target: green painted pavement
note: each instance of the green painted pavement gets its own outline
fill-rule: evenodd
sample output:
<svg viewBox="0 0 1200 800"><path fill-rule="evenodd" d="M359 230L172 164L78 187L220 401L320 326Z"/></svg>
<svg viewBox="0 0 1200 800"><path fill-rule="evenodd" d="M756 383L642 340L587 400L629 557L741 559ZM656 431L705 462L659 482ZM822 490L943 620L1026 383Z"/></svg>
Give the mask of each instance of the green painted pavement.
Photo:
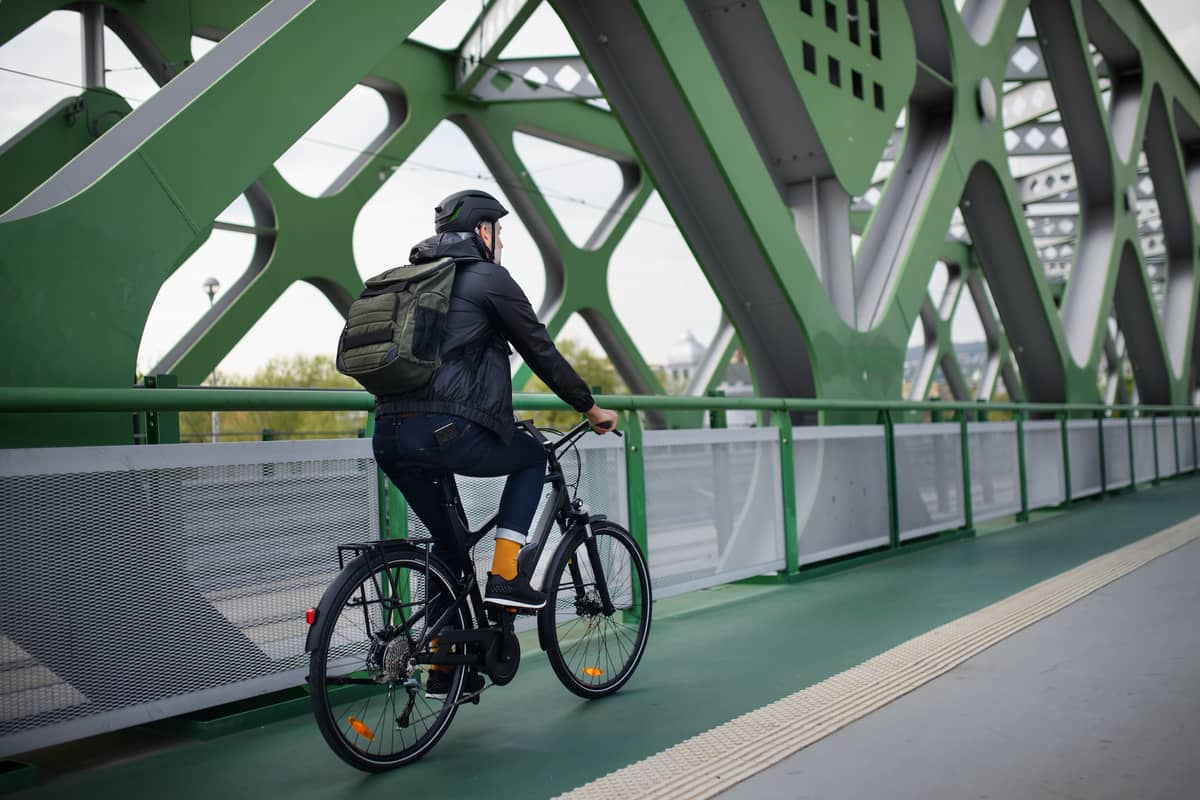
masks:
<svg viewBox="0 0 1200 800"><path fill-rule="evenodd" d="M610 699L588 703L566 693L555 681L545 660L528 653L519 678L507 688L488 690L481 706L464 708L431 756L408 768L371 778L346 767L326 749L310 718L302 717L208 742L192 743L107 767L64 776L17 797L152 797L191 798L238 797L339 798L369 792L380 796L526 798L560 793L846 669L915 636L1107 552L1200 513L1200 478L1186 477L1132 494L1085 502L1066 513L1049 515L1023 526L931 548L807 582L771 588L730 586L660 603L646 658L629 686Z"/></svg>

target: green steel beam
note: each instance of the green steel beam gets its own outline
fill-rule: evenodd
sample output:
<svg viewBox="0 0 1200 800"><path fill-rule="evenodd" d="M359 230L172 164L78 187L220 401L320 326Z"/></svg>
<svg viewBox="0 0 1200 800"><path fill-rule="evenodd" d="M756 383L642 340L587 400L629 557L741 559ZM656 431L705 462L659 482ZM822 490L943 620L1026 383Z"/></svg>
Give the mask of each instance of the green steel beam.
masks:
<svg viewBox="0 0 1200 800"><path fill-rule="evenodd" d="M339 390L224 388L199 387L154 389L45 386L33 387L0 386L0 412L9 415L23 413L135 412L140 411L255 410L370 411L374 406L373 396L362 390ZM715 410L806 411L822 410L883 412L888 411L996 412L1001 411L1043 415L1091 414L1106 412L1146 415L1155 414L1195 414L1194 405L1110 405L1087 403L942 402L890 400L757 397L714 397L603 395L597 400L617 411L685 409L699 411ZM550 394L514 393L514 408L525 410L560 410L570 408L565 402Z"/></svg>
<svg viewBox="0 0 1200 800"><path fill-rule="evenodd" d="M266 18L290 9L295 18L268 35L150 130L137 129L154 112L143 106L101 141L113 151L132 136L136 145L89 181L48 204L24 200L0 220L0 272L20 313L0 323L7 354L0 384L128 386L146 315L160 284L207 238L214 215L247 186L259 187L272 222L260 221L254 268L158 367L192 383L203 378L291 284L308 280L340 310L361 286L348 242L357 214L380 186L379 173L406 160L437 123L448 118L464 129L504 187L541 251L549 272L544 317L553 335L574 312L582 315L634 391L659 394L662 388L613 309L606 276L612 253L653 188L650 173L679 185L678 165L662 161L643 132L650 107L681 103L736 210L718 226L745 229L752 245L737 256L766 263L771 290L742 298L721 276L691 196L663 193L753 362L755 385L793 387L792 395L883 400L899 396L905 342L923 306L934 261L945 259L988 282L1003 324L987 335L993 364L1016 358L1022 374L1002 376L1015 398L1098 402L1096 374L1111 311L1119 318L1142 400L1192 402L1200 340L1195 323L1200 281L1195 279L1198 231L1186 192L1200 173L1200 90L1145 12L1130 0L1034 0L1032 6L1088 207L1085 236L1060 314L1024 221L1020 194L1010 176L1002 122L985 112L984 86L1000 87L1026 2L1005 2L959 14L951 3L920 0L880 5L881 55L869 57L870 31L847 50L848 17L832 31L788 1L765 0L728 9L743 27L711 22L683 0L639 0L631 33L649 38L657 60L613 96L614 115L571 100L482 104L456 93L458 55L402 41L435 4L264 3L260 0L109 0L105 18L157 81L202 74ZM861 192L905 102L909 121L898 161L872 214L854 214L849 226L864 237L851 265L855 294L849 305L828 284L828 256L798 233L783 154L768 158L773 111L788 112L785 90L756 117L752 70L727 58L746 25L761 25L765 56L775 47L840 192ZM357 81L376 87L393 103L394 125L324 197L310 198L291 188L269 164ZM581 248L570 241L512 145L518 130L616 160L626 176L626 190L594 239ZM78 160L50 183L88 161L86 127L67 127L60 110L30 127L0 150L0 208L10 206L70 159ZM1160 200L1172 287L1162 314L1153 309L1136 220L1123 206L1144 149ZM7 417L0 432L5 445L127 441L128 419ZM589 63L603 58L599 14L619 20L622 7L554 0ZM0 9L0 43L60 6L55 0L9 0ZM763 349L760 319L783 310L795 325L786 365ZM949 340L951 315L934 325L936 353L960 400L968 399ZM487 47L500 48L536 3L496 0L487 11L507 21ZM109 93L85 92L85 112L97 132L128 106ZM1087 50L1091 43L1104 55L1115 84L1111 111L1105 108ZM804 43L841 58L842 87L806 63ZM83 309L78 326L43 328L49 303ZM190 37L221 38L236 31L192 73ZM954 207L960 207L973 242L969 248L944 241ZM663 405L667 424L695 424L694 412ZM150 106L171 101L187 88L175 80ZM655 69L670 78L668 94L651 94ZM866 91L859 104L848 98L858 74ZM828 420L844 418L845 409L826 405Z"/></svg>
<svg viewBox="0 0 1200 800"><path fill-rule="evenodd" d="M93 89L62 101L0 146L0 174L5 177L0 183L0 212L9 209L131 111L129 104L119 95L105 89Z"/></svg>

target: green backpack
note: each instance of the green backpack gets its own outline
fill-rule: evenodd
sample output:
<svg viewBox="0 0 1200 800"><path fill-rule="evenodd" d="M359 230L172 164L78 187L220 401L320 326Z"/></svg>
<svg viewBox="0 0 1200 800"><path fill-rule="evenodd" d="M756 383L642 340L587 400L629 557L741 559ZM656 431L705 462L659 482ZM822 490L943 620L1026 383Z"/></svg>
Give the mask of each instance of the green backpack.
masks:
<svg viewBox="0 0 1200 800"><path fill-rule="evenodd" d="M455 259L447 257L436 261L393 268L369 279L359 297L351 304L337 350L336 365L340 372L358 381L366 390L376 395L407 393L425 386L441 363L440 350L456 268Z"/></svg>

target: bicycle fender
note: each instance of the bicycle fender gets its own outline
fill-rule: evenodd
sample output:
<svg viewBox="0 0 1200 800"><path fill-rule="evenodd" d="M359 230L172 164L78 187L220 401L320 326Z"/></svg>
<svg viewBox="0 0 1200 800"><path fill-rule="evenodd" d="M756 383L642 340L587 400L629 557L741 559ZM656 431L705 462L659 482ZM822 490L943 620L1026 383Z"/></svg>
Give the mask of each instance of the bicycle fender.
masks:
<svg viewBox="0 0 1200 800"><path fill-rule="evenodd" d="M316 646L319 632L322 628L324 623L322 611L332 606L334 598L340 589L343 582L351 573L351 569L356 569L359 561L372 558L371 552L367 551L352 559L332 582L328 585L315 609L316 615L313 624L308 627L305 642L305 652L310 654ZM382 540L378 543L380 551L387 552L398 550L410 550L423 555L422 549L402 540L396 540Z"/></svg>
<svg viewBox="0 0 1200 800"><path fill-rule="evenodd" d="M316 615L313 624L308 627L304 648L306 653L310 653L315 649L319 631L323 625L322 610L329 607L332 603L334 596L342 583L341 574L346 574L344 571L327 587L315 609Z"/></svg>

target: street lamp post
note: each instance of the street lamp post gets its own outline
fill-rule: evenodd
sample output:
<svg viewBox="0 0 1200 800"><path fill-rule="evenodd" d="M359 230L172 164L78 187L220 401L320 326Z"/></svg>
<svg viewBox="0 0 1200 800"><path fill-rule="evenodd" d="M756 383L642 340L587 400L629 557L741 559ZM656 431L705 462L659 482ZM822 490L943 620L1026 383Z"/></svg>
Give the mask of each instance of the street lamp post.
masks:
<svg viewBox="0 0 1200 800"><path fill-rule="evenodd" d="M211 309L214 303L215 297L220 287L219 281L214 277L209 276L203 283L203 288L209 299ZM218 412L214 409L211 413L211 442L217 443L219 435L219 419ZM210 386L216 386L216 374L215 367L210 377Z"/></svg>

